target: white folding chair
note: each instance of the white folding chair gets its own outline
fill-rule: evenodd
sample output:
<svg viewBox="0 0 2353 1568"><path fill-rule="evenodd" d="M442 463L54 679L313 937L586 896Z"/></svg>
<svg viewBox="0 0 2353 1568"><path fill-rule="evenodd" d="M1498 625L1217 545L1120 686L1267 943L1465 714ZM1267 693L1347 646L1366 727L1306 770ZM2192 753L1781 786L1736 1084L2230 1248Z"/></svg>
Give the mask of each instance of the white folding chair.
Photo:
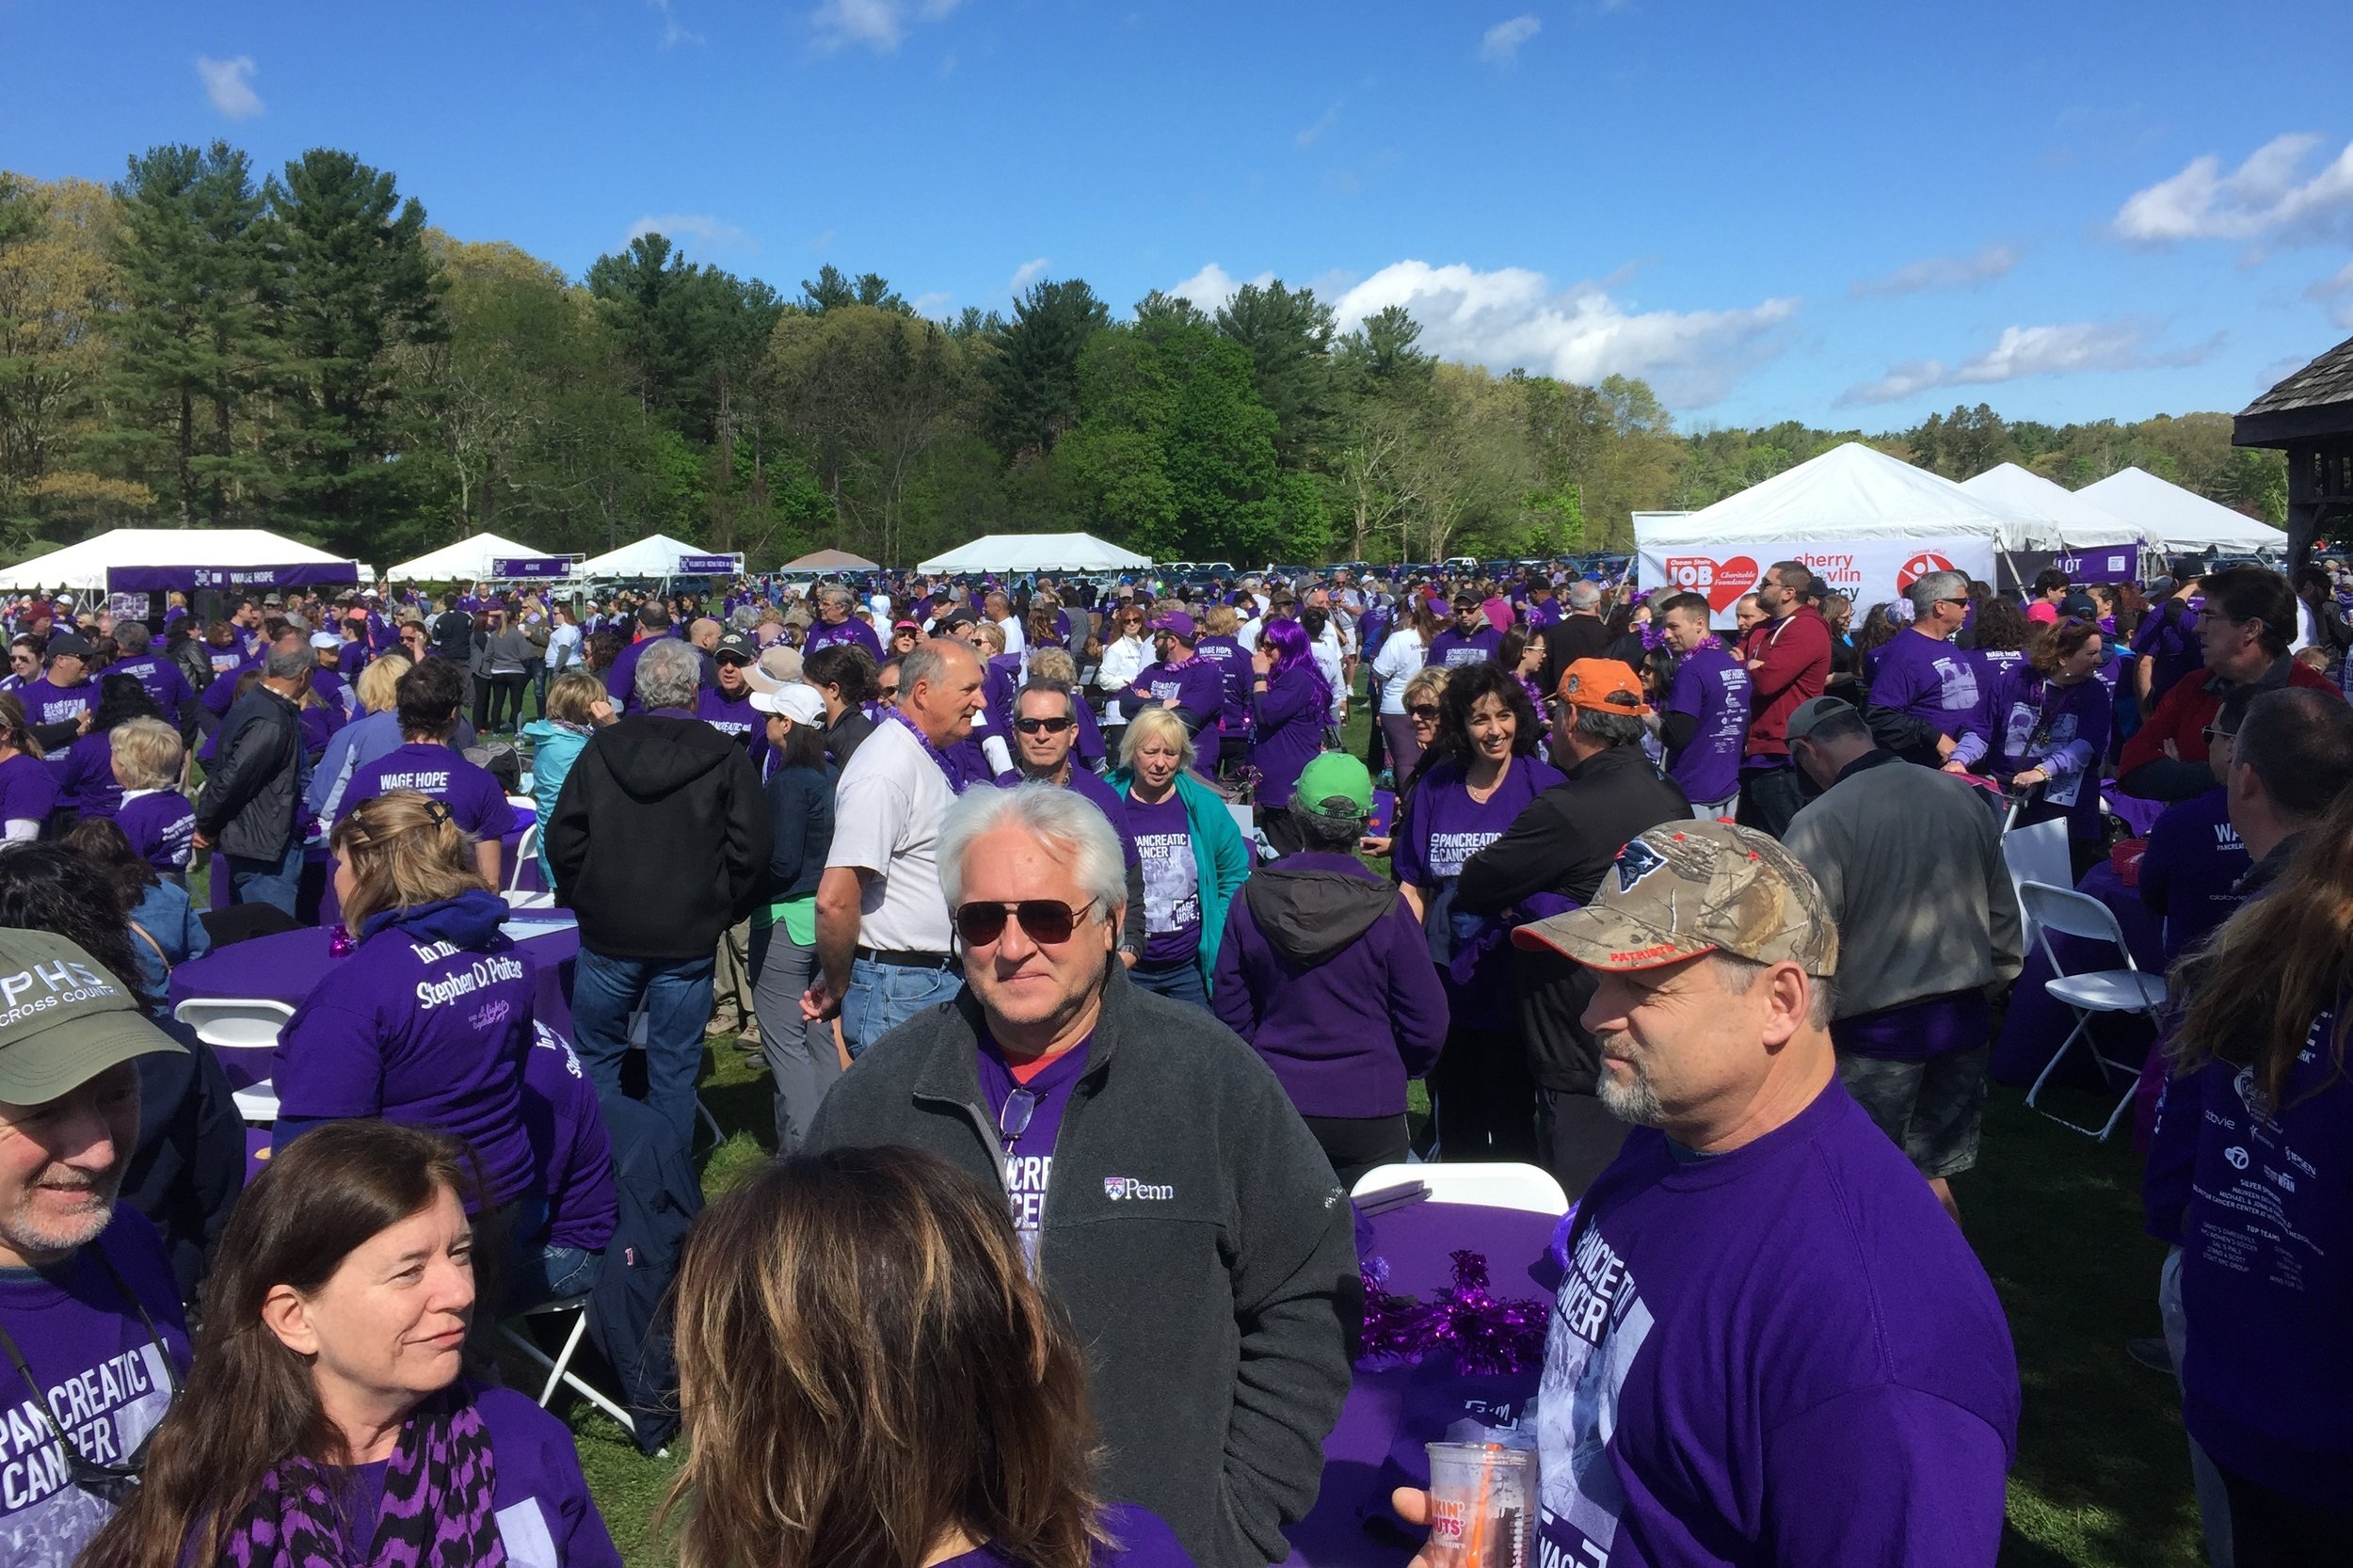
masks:
<svg viewBox="0 0 2353 1568"><path fill-rule="evenodd" d="M2029 881L2062 888L2071 888L2073 882L2065 820L2056 818L2022 827L2007 827L2001 838L2002 854L2013 886L2024 907L2023 887ZM2033 913L2026 910L2024 939L2033 940L2036 935ZM2014 802L2010 812L2013 819L2017 809Z"/></svg>
<svg viewBox="0 0 2353 1568"><path fill-rule="evenodd" d="M618 1422L625 1431L634 1432L633 1418L625 1408L571 1369L571 1364L585 1337L592 1297L584 1294L562 1298L529 1308L514 1316L522 1321L570 1315L570 1323L559 1351L552 1358L512 1320L500 1323L498 1333L511 1347L549 1375L536 1402L546 1409L560 1387L568 1387Z"/></svg>
<svg viewBox="0 0 2353 1568"><path fill-rule="evenodd" d="M2025 1104L2038 1110L2037 1096L2079 1038L2105 1073L2123 1075L2124 1091L2105 1121L2098 1128L2081 1126L2046 1111L2042 1112L2062 1125L2105 1142L2132 1100L2138 1081L2140 1064L2116 1061L2102 1054L2089 1033L2094 1019L2100 1016L2137 1013L2148 1018L2153 1032L2163 1031L2158 1010L2167 994L2165 977L2137 968L2115 914L2097 899L2069 888L2028 880L2020 888L2022 906L2036 929L2053 974L2045 984L2046 993L2072 1008L2076 1019L2073 1030L2047 1063L2025 1096ZM2123 961L2123 968L2069 974L2049 941L2052 932L2110 943Z"/></svg>
<svg viewBox="0 0 2353 1568"><path fill-rule="evenodd" d="M520 838L510 865L506 868L506 885L502 890L502 896L512 909L542 909L555 907L555 894L551 890L527 890L520 888L520 883L524 866L536 858L540 831L539 825L536 821L526 826Z"/></svg>
<svg viewBox="0 0 2353 1568"><path fill-rule="evenodd" d="M631 1014L628 1021L627 1045L630 1049L643 1051L648 1048L649 1020L648 1013L642 1006ZM697 1093L696 1104L698 1118L715 1146L725 1142L725 1132Z"/></svg>
<svg viewBox="0 0 2353 1568"><path fill-rule="evenodd" d="M256 1126L272 1126L280 1113L278 1100L266 1070L283 1024L295 1012L294 1006L271 999L187 999L173 1011L176 1019L193 1029L200 1040L224 1058L243 1052L258 1054L263 1076L244 1089L235 1090L232 1096L245 1122Z"/></svg>
<svg viewBox="0 0 2353 1568"><path fill-rule="evenodd" d="M1518 1210L1558 1217L1571 1207L1564 1191L1550 1174L1530 1163L1489 1162L1391 1163L1368 1170L1353 1187L1351 1197L1366 1196L1385 1189L1418 1182L1428 1190L1431 1201Z"/></svg>

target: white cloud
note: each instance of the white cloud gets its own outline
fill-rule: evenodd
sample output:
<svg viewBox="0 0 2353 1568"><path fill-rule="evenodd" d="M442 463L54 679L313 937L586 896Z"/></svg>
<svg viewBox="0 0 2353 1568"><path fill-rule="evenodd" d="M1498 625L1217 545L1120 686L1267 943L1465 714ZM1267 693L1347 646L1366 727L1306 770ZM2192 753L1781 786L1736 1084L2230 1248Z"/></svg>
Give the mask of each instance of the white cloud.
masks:
<svg viewBox="0 0 2353 1568"><path fill-rule="evenodd" d="M630 226L625 240L632 240L649 233L660 233L674 240L685 235L697 239L707 248L719 250L757 250L759 243L749 232L735 225L708 215L693 214L664 214L643 216Z"/></svg>
<svg viewBox="0 0 2353 1568"><path fill-rule="evenodd" d="M2185 347L2161 351L2152 345L2157 330L2145 320L2126 318L2112 321L2004 328L1993 346L1950 367L1936 359L1897 364L1884 377L1849 387L1836 400L1839 407L1894 402L1939 387L1997 384L2035 376L2184 367L2201 363L2218 350L2224 339L2221 333Z"/></svg>
<svg viewBox="0 0 2353 1568"><path fill-rule="evenodd" d="M1265 271L1249 280L1236 280L1216 263L1211 261L1192 277L1169 287L1165 292L1174 297L1186 299L1205 313L1213 313L1225 306L1244 281L1262 287L1275 280L1272 271Z"/></svg>
<svg viewBox="0 0 2353 1568"><path fill-rule="evenodd" d="M1542 22L1532 14L1523 14L1490 26L1482 36L1480 52L1481 57L1490 63L1504 64L1513 62L1520 46L1542 32Z"/></svg>
<svg viewBox="0 0 2353 1568"><path fill-rule="evenodd" d="M1389 305L1404 305L1423 328L1420 345L1441 356L1502 371L1517 367L1586 384L1617 373L1647 378L1670 405L1684 408L1704 407L1723 398L1741 374L1781 351L1781 329L1800 308L1795 297L1769 298L1749 308L1688 312L1631 310L1598 285L1585 281L1557 292L1543 275L1521 267L1481 272L1461 264L1435 267L1410 259L1385 266L1347 291L1335 305L1342 331Z"/></svg>
<svg viewBox="0 0 2353 1568"><path fill-rule="evenodd" d="M1972 287L1999 279L2013 269L2020 259L2019 249L2007 244L1986 247L1972 256L1936 256L1915 261L1880 278L1857 280L1849 289L1851 297L1895 297L1924 292Z"/></svg>
<svg viewBox="0 0 2353 1568"><path fill-rule="evenodd" d="M1021 264L1011 276L1007 285L1007 293L1017 296L1033 281L1045 273L1049 264L1049 258L1041 256Z"/></svg>
<svg viewBox="0 0 2353 1568"><path fill-rule="evenodd" d="M681 43L698 44L705 41L702 35L688 29L681 24L673 12L673 0L648 0L649 8L658 13L662 19L664 28L660 42L663 49L671 49Z"/></svg>
<svg viewBox="0 0 2353 1568"><path fill-rule="evenodd" d="M199 56L194 63L213 107L232 120L250 119L264 113L264 105L250 84L257 68L250 56L240 56L221 61Z"/></svg>
<svg viewBox="0 0 2353 1568"><path fill-rule="evenodd" d="M2176 175L2134 194L2121 207L2113 225L2122 238L2149 245L2198 239L2249 239L2268 234L2290 241L2319 239L2353 229L2353 143L2308 179L2300 177L2307 155L2323 145L2322 137L2309 133L2279 136L2249 156L2235 170L2224 174L2217 155L2200 155Z"/></svg>
<svg viewBox="0 0 2353 1568"><path fill-rule="evenodd" d="M928 318L944 319L947 313L946 308L952 302L953 295L946 292L929 292L918 295L910 303L917 314Z"/></svg>
<svg viewBox="0 0 2353 1568"><path fill-rule="evenodd" d="M821 46L831 51L852 43L863 44L876 53L894 53L914 23L940 20L954 10L961 0L825 0L810 17Z"/></svg>
<svg viewBox="0 0 2353 1568"><path fill-rule="evenodd" d="M2307 289L2305 298L2324 302L2334 300L2330 318L2337 327L2353 328L2353 263L2349 263L2330 278L2315 282Z"/></svg>
<svg viewBox="0 0 2353 1568"><path fill-rule="evenodd" d="M1337 123L1341 111L1341 104L1336 102L1329 107L1312 123L1296 133L1294 139L1297 147L1304 149L1311 145Z"/></svg>

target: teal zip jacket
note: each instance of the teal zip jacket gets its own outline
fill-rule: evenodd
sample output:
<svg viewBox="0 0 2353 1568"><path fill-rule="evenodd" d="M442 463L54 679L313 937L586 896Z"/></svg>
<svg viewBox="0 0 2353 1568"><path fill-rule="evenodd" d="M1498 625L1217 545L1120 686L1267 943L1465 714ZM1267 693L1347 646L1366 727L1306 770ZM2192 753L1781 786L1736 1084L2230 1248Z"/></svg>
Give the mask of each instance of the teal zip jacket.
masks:
<svg viewBox="0 0 2353 1568"><path fill-rule="evenodd" d="M1181 772L1175 777L1178 794L1184 806L1194 853L1202 918L1201 939L1195 961L1206 994L1209 994L1229 904L1251 872L1251 852L1221 795L1189 773ZM1133 781L1132 770L1123 767L1110 772L1106 780L1124 801L1129 794Z"/></svg>

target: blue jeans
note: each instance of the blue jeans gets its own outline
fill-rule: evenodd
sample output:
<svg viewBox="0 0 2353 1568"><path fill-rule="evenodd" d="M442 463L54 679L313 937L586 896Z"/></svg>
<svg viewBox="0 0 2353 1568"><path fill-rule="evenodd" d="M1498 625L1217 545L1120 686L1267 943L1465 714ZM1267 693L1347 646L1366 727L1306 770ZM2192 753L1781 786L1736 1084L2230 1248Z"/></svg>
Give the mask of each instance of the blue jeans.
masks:
<svg viewBox="0 0 2353 1568"><path fill-rule="evenodd" d="M304 861L304 847L299 838L294 838L281 856L275 860L223 855L232 881L232 904L261 903L270 904L283 911L290 919L296 919L296 902Z"/></svg>
<svg viewBox="0 0 2353 1568"><path fill-rule="evenodd" d="M962 988L962 975L951 969L884 964L854 958L848 989L842 1000L840 1018L844 1046L853 1061L894 1028L933 1003L952 1000Z"/></svg>
<svg viewBox="0 0 2353 1568"><path fill-rule="evenodd" d="M506 1307L510 1313L592 1292L600 1279L605 1254L575 1247L550 1244L520 1248L512 1264L513 1273L506 1291Z"/></svg>
<svg viewBox="0 0 2353 1568"><path fill-rule="evenodd" d="M1189 959L1171 964L1156 966L1141 961L1128 971L1130 980L1140 987L1169 999L1193 1003L1205 1009L1209 1006L1208 993L1196 961Z"/></svg>
<svg viewBox="0 0 2353 1568"><path fill-rule="evenodd" d="M701 1069L704 1024L711 1014L714 968L713 956L692 959L633 959L603 954L584 946L578 953L571 997L576 1050L600 1095L620 1093L620 1066L630 1047L630 1018L640 1010L646 1015L647 1104L672 1123L683 1147L692 1147L696 1112L696 1086Z"/></svg>

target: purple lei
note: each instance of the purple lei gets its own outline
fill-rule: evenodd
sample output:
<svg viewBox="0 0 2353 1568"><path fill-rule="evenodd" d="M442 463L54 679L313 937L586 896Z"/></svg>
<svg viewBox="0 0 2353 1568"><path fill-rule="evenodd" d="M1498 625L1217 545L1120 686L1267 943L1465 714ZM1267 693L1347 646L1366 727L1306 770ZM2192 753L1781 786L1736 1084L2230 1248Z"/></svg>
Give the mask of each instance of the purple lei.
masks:
<svg viewBox="0 0 2353 1568"><path fill-rule="evenodd" d="M1375 1368L1417 1364L1426 1355L1444 1351L1452 1352L1458 1372L1472 1376L1516 1374L1541 1364L1549 1311L1546 1304L1533 1298L1497 1299L1489 1292L1489 1267L1483 1255L1464 1249L1452 1253L1453 1285L1426 1303L1385 1290L1389 1271L1385 1259L1369 1256L1359 1270L1366 1302L1360 1365Z"/></svg>
<svg viewBox="0 0 2353 1568"><path fill-rule="evenodd" d="M888 711L888 717L903 726L943 774L952 793L961 794L968 783L958 767L942 752L918 726L902 712L894 707Z"/></svg>

